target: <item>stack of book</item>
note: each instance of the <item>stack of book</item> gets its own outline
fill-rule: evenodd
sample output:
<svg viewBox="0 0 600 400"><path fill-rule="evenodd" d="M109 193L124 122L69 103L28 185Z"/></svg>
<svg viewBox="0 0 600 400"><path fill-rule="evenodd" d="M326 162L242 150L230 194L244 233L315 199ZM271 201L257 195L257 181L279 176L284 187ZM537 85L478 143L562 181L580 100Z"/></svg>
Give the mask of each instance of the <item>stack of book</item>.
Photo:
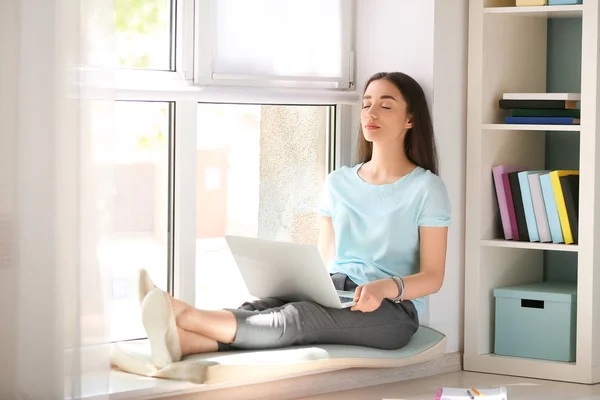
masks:
<svg viewBox="0 0 600 400"><path fill-rule="evenodd" d="M499 100L499 108L507 110L508 114L503 121L507 124L529 124L552 125L576 125L580 124L580 109L577 108L582 96L578 93L504 93L502 99Z"/></svg>
<svg viewBox="0 0 600 400"><path fill-rule="evenodd" d="M579 182L579 170L528 170L525 166L505 165L499 165L492 168L493 177L504 236L508 240L573 244L578 242Z"/></svg>

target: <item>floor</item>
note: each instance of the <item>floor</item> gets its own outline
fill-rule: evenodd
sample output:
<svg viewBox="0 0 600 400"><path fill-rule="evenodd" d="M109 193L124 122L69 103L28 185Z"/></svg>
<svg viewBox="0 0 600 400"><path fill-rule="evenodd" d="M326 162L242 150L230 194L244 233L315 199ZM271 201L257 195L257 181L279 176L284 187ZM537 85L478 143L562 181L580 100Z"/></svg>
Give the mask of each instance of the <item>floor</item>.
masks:
<svg viewBox="0 0 600 400"><path fill-rule="evenodd" d="M457 372L424 378L361 389L352 390L324 395L304 398L300 400L434 400L439 387L472 388L487 388L506 387L508 394L508 400L530 400L537 399L552 400L556 399L583 400L600 399L600 384L594 385L582 385L551 381L537 380L516 377L464 372Z"/></svg>

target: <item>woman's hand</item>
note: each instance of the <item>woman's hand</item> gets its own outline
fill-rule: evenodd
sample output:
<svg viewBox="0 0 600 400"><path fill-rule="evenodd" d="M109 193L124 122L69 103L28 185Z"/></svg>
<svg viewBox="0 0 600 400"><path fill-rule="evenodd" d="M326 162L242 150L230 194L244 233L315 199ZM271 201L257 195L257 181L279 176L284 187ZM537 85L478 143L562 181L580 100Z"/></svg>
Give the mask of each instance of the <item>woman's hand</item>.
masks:
<svg viewBox="0 0 600 400"><path fill-rule="evenodd" d="M389 294L390 290L393 290L396 284L388 279L382 279L362 285L357 287L355 293L354 300L357 304L351 308L352 311L371 312L377 310L381 305L383 301ZM388 297L394 297L394 295Z"/></svg>

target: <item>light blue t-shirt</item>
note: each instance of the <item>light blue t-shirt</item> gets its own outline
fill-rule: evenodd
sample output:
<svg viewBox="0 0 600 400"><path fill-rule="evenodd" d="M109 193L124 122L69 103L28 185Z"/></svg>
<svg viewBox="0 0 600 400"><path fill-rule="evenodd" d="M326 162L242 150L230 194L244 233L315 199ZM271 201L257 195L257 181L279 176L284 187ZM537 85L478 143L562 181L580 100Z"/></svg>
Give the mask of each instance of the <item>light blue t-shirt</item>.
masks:
<svg viewBox="0 0 600 400"><path fill-rule="evenodd" d="M393 276L406 276L419 272L419 226L428 226L441 227L450 225L451 208L445 185L439 177L426 169L418 167L392 184L375 185L366 182L357 174L361 164L351 167L341 167L328 175L324 185L319 213L331 217L335 233L336 256L329 268L331 273L343 273L359 285ZM420 318L425 310L425 297L412 300Z"/></svg>

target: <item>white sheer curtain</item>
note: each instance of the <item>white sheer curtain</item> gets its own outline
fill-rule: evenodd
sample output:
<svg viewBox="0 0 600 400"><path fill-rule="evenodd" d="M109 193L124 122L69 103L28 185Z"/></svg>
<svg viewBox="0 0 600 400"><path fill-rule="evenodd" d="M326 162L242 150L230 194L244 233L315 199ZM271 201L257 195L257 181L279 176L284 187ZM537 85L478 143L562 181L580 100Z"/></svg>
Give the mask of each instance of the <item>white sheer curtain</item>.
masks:
<svg viewBox="0 0 600 400"><path fill-rule="evenodd" d="M110 229L111 213L111 171L98 171L93 167L100 137L102 143L110 142L112 133L112 97L110 91L94 92L87 87L82 68L91 66L100 69L111 65L107 57L93 57L97 43L110 43L113 21L112 2L101 0L5 0L0 3L0 119L2 123L0 136L0 399L41 399L78 398L88 395L108 396L110 368L107 337L105 266L97 256L97 246Z"/></svg>
<svg viewBox="0 0 600 400"><path fill-rule="evenodd" d="M342 78L342 50L344 46L342 26L343 11L342 0L211 0L213 35L213 65L215 74L222 74L281 77Z"/></svg>

